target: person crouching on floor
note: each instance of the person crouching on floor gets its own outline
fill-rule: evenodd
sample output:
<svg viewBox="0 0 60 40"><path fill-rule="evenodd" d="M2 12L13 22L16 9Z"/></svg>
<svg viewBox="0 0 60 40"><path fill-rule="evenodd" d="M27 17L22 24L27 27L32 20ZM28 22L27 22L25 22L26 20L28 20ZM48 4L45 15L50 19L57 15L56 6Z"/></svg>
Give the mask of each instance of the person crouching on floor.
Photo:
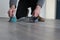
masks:
<svg viewBox="0 0 60 40"><path fill-rule="evenodd" d="M16 9L17 0L10 0L9 2L10 6L10 10L9 8L8 13L10 18L13 17L14 14L12 14L16 11L16 16L17 20L21 18L22 17L27 17L29 10L28 12L28 8L31 7L32 11L31 14L32 16L30 20L33 20L34 23L37 18L39 22L40 21L43 22L45 21L44 18L43 18L39 16L40 11L45 1L46 0L19 0L17 10L17 12Z"/></svg>

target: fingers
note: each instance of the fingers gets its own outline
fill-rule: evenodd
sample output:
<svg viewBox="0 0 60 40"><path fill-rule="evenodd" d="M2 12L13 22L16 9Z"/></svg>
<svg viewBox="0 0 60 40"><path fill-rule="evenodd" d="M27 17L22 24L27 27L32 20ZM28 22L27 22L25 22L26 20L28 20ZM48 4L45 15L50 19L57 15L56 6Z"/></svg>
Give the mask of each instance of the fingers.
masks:
<svg viewBox="0 0 60 40"><path fill-rule="evenodd" d="M38 16L40 12L40 8L41 9L37 4L37 6L33 12L33 16L38 17Z"/></svg>
<svg viewBox="0 0 60 40"><path fill-rule="evenodd" d="M15 5L12 5L8 11L8 16L11 17L14 15L15 9L16 11Z"/></svg>
<svg viewBox="0 0 60 40"><path fill-rule="evenodd" d="M15 9L9 9L8 14L9 17L12 17L14 15Z"/></svg>
<svg viewBox="0 0 60 40"><path fill-rule="evenodd" d="M11 17L12 15L12 10L9 10L8 12L8 16Z"/></svg>
<svg viewBox="0 0 60 40"><path fill-rule="evenodd" d="M10 17L14 16L13 15L13 10L10 10Z"/></svg>
<svg viewBox="0 0 60 40"><path fill-rule="evenodd" d="M40 13L36 10L33 11L33 16L37 17L39 14Z"/></svg>

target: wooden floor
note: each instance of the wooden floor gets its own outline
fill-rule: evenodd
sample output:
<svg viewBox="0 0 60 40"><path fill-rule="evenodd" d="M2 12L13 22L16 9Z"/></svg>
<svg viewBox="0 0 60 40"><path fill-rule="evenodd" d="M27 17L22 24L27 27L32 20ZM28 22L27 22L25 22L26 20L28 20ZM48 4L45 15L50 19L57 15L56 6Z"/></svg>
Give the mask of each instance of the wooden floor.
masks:
<svg viewBox="0 0 60 40"><path fill-rule="evenodd" d="M33 23L20 22L14 23L10 23L9 24L8 19L4 18L0 18L0 40L60 40L60 20L46 20L45 22Z"/></svg>

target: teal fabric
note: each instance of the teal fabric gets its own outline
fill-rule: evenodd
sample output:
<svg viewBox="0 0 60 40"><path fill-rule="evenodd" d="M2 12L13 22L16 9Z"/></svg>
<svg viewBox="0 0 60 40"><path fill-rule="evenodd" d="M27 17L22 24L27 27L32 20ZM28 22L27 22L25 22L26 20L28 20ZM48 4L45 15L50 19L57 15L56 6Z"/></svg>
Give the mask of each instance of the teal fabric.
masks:
<svg viewBox="0 0 60 40"><path fill-rule="evenodd" d="M17 21L16 17L11 17L9 21L10 22L16 22Z"/></svg>
<svg viewBox="0 0 60 40"><path fill-rule="evenodd" d="M30 23L34 23L39 22L38 19L38 18L34 20L34 19L33 17L30 18L24 18L23 18L18 21L16 18L17 17L10 17L9 23L10 22L14 22L12 23L23 21L24 22L25 21L29 21ZM33 18L33 19L30 19L32 18ZM28 19L30 20L27 20Z"/></svg>

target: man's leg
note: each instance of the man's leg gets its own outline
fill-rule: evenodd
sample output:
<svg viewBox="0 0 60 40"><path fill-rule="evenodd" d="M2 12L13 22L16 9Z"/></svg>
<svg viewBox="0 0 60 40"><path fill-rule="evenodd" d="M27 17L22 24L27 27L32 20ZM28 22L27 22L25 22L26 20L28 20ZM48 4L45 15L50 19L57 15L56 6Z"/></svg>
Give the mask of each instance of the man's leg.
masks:
<svg viewBox="0 0 60 40"><path fill-rule="evenodd" d="M28 14L27 4L26 6L25 3L24 4L21 0L18 4L18 6L16 14L16 18L18 19L22 17L26 17Z"/></svg>

